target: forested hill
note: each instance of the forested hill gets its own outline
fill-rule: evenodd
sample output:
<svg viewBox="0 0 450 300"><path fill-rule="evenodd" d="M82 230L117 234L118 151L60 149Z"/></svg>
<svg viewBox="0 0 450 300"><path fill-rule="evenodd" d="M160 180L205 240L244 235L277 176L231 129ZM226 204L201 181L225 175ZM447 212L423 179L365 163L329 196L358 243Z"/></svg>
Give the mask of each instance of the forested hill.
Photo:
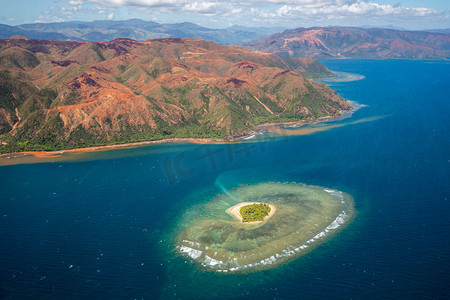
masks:
<svg viewBox="0 0 450 300"><path fill-rule="evenodd" d="M199 39L161 39L139 42L128 39L117 39L110 42L91 42L30 40L18 36L0 41L0 116L1 152L31 150L52 150L179 137L203 137L230 138L244 135L256 129L260 123L315 119L319 117L338 115L341 111L350 109L350 105L326 85L307 79L304 75L330 75L329 71L320 63L310 58L293 58L285 59L266 53L253 51L240 47L222 46L212 42Z"/></svg>

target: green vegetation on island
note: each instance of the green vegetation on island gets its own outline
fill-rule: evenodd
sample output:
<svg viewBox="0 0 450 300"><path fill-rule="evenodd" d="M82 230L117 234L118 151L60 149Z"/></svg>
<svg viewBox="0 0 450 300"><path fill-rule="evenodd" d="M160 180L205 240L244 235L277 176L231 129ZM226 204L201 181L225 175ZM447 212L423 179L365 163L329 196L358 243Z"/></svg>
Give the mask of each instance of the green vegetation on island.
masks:
<svg viewBox="0 0 450 300"><path fill-rule="evenodd" d="M259 221L263 220L266 216L268 216L271 210L270 206L264 203L256 203L248 205L241 207L241 208L239 212L242 217L242 221L245 222L252 222Z"/></svg>
<svg viewBox="0 0 450 300"><path fill-rule="evenodd" d="M282 263L310 252L315 247L329 239L348 224L353 215L354 206L352 197L346 193L317 186L309 186L298 183L263 182L249 185L243 184L237 187L228 187L224 192L213 197L209 194L203 199L186 210L175 223L174 234L178 234L176 241L177 252L203 269L220 272L240 272L244 273L271 268ZM270 219L261 223L244 223L230 219L230 213L237 217L241 208L250 207L252 203L264 203L271 208ZM230 177L239 173L230 173ZM196 199L200 196L193 194Z"/></svg>

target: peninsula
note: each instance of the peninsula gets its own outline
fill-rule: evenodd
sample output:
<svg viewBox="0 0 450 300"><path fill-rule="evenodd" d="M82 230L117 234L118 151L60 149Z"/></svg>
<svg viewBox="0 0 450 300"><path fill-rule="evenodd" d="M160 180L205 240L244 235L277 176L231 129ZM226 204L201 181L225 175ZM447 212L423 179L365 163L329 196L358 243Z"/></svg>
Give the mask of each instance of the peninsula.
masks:
<svg viewBox="0 0 450 300"><path fill-rule="evenodd" d="M91 42L32 40L19 36L0 41L0 153L32 151L50 151L182 138L207 138L228 140L244 136L258 129L258 125L272 123L316 120L323 117L333 117L351 109L351 105L326 85L307 79L313 76L330 76L331 72L319 62L310 58L281 58L271 54L246 49L241 47L223 46L202 39L177 38L150 40L140 42L129 39L118 39L108 42Z"/></svg>

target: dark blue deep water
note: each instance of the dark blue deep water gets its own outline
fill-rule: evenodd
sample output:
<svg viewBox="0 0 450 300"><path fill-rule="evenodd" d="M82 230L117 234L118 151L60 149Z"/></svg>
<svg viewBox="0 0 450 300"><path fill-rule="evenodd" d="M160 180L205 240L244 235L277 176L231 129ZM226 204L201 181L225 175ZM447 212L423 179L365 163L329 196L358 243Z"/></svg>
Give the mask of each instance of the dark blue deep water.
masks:
<svg viewBox="0 0 450 300"><path fill-rule="evenodd" d="M363 80L348 82L329 82L330 86L347 99L366 105L349 118L330 123L347 125L304 136L281 136L275 140L246 144L222 145L167 144L76 155L64 161L0 167L0 299L167 299L171 298L230 299L434 299L450 297L450 77L450 63L429 61L387 61L337 60L323 62L332 70L365 75ZM352 223L337 235L308 254L275 268L245 275L205 272L176 254L174 244L179 217L191 204L204 203L221 191L219 185L229 189L244 183L256 183L266 181L294 181L341 190L353 196L357 213Z"/></svg>

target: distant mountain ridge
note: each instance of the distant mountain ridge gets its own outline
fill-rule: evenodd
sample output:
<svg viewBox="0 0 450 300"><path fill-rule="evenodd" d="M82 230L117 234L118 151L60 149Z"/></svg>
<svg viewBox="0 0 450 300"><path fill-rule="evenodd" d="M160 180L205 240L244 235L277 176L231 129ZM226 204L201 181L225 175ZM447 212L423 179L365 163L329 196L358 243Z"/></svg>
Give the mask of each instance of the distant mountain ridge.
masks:
<svg viewBox="0 0 450 300"><path fill-rule="evenodd" d="M117 21L107 20L87 22L79 21L74 21L55 23L41 23L25 24L14 26L4 25L0 24L0 38L6 39L14 35L21 35L32 39L55 40L90 41L99 42L108 42L118 38L128 38L141 41L158 38L199 38L212 41L224 45L237 45L247 41L258 39L283 29L279 27L273 28L256 28L236 26L223 29L215 29L203 27L189 22L170 24L162 24L151 21L145 21L138 19L129 19L131 20Z"/></svg>
<svg viewBox="0 0 450 300"><path fill-rule="evenodd" d="M346 27L333 27L327 28L315 27L313 28L300 28L277 33L255 41L247 42L243 46L253 50L269 52L282 57L294 57L335 58L350 58L393 59L397 58L410 59L445 59L450 57L450 33L435 33L420 31L407 31L375 28L369 29Z"/></svg>
<svg viewBox="0 0 450 300"><path fill-rule="evenodd" d="M232 138L247 134L257 129L257 125L264 123L311 120L327 116L334 116L352 108L346 101L324 84L306 78L300 74L331 74L322 64L311 58L280 58L271 54L249 50L241 47L219 45L213 42L199 39L159 39L140 42L129 39L118 39L108 42L57 41L33 40L18 36L5 40L0 40L0 143L0 152L14 152L28 150L54 150L181 137L191 138L196 137Z"/></svg>
<svg viewBox="0 0 450 300"><path fill-rule="evenodd" d="M361 58L384 59L400 58L419 59L444 59L450 57L450 34L448 29L425 31L411 31L394 29L378 28L328 27L299 28L283 31L283 27L248 27L235 25L228 28L220 29L208 28L187 22L172 24L161 24L156 22L137 19L119 21L107 20L86 22L80 21L74 21L55 23L37 23L12 26L0 24L0 38L6 39L15 35L20 35L31 39L106 42L119 38L128 38L139 41L160 38L199 38L213 41L222 45L241 45L250 49L273 53L282 57L313 57L322 59L329 58Z"/></svg>

